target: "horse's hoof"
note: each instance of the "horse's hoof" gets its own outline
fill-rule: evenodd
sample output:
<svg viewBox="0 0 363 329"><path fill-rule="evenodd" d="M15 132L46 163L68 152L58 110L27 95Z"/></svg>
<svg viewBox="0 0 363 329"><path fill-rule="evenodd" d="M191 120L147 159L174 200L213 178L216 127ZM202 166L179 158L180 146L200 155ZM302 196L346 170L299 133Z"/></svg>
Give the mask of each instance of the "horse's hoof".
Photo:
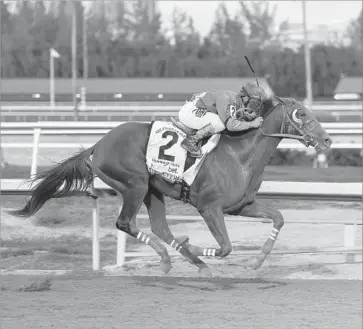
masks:
<svg viewBox="0 0 363 329"><path fill-rule="evenodd" d="M262 265L263 262L262 262L257 261L253 264L252 269L255 270L259 269Z"/></svg>
<svg viewBox="0 0 363 329"><path fill-rule="evenodd" d="M255 270L259 269L262 265L264 262L266 258L266 255L259 255L255 260L253 264L252 265L252 269Z"/></svg>
<svg viewBox="0 0 363 329"><path fill-rule="evenodd" d="M179 236L181 237L176 237L175 240L178 241L179 244L182 245L189 242L189 237L187 236Z"/></svg>
<svg viewBox="0 0 363 329"><path fill-rule="evenodd" d="M248 261L244 262L243 266L244 270L249 271L253 270L254 268L254 264L256 263L251 260L246 260Z"/></svg>
<svg viewBox="0 0 363 329"><path fill-rule="evenodd" d="M212 277L212 273L209 267L205 267L201 268L198 270L199 274L205 277Z"/></svg>
<svg viewBox="0 0 363 329"><path fill-rule="evenodd" d="M170 261L168 262L160 262L160 266L162 270L164 273L165 274L166 274L171 270L172 266L171 262Z"/></svg>

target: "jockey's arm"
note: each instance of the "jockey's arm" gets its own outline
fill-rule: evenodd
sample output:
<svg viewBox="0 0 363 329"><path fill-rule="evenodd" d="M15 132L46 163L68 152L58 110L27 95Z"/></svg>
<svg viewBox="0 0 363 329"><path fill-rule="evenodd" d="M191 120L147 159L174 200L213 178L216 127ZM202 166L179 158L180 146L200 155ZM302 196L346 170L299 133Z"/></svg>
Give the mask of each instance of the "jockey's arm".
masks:
<svg viewBox="0 0 363 329"><path fill-rule="evenodd" d="M226 121L230 118L230 112L231 96L227 93L225 91L221 91L219 92L215 92L217 93L215 99L215 104L219 117L225 125Z"/></svg>
<svg viewBox="0 0 363 329"><path fill-rule="evenodd" d="M223 123L228 119L229 115L229 106L231 99L230 95L225 91L208 91L197 95L193 95L193 99L197 103L195 103L198 108L214 109L217 113L216 113L220 118Z"/></svg>
<svg viewBox="0 0 363 329"><path fill-rule="evenodd" d="M232 116L231 110L230 106L236 94L235 92L223 91L210 91L202 93L196 96L197 101L196 104L197 107L205 107L210 108L215 107L216 110L221 120L229 131L241 131L246 130L252 128L257 128L261 126L262 122L262 118L256 118L252 121L243 121L239 120Z"/></svg>
<svg viewBox="0 0 363 329"><path fill-rule="evenodd" d="M253 128L257 128L261 126L263 122L263 121L262 117L258 117L256 118L252 121L240 121L234 118L230 117L230 118L226 123L226 129L229 131L242 131L247 130Z"/></svg>

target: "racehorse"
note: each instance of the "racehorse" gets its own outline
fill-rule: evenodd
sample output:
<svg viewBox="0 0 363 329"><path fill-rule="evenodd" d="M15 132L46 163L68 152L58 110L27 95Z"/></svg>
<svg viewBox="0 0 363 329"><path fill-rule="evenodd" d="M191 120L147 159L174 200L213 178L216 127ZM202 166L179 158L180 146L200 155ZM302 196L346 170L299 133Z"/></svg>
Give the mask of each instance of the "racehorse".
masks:
<svg viewBox="0 0 363 329"><path fill-rule="evenodd" d="M92 188L95 175L121 195L123 199L123 207L116 221L116 228L152 247L161 257L161 267L166 274L171 269L171 260L166 248L158 238L173 247L191 263L198 267L200 273L211 275L210 269L198 256L225 257L233 251L224 220L224 214L271 219L273 223L272 232L262 247L260 253L253 261L253 269L259 268L271 251L284 222L282 213L256 200L256 194L262 183L264 169L282 139L289 138L298 140L306 146L313 146L318 153L326 151L331 145L332 140L310 110L294 99L274 96L264 102L260 114L265 119L260 129L252 129L242 133L224 132L215 150L208 154L190 189L188 202L198 210L221 248L202 248L190 244L187 237L175 238L169 228L166 218L164 195L180 200L182 187L180 183L170 183L157 174L150 174L146 164L146 150L151 127L150 123L127 122L113 129L93 146L67 159L48 171L38 174L34 180L39 182L33 189L30 199L23 209L11 211L12 216L28 217L36 213L48 199L71 196L77 191L93 191L91 195L96 197ZM153 234L147 234L136 228L136 216L143 202L147 208ZM163 152L175 142L174 138L160 151ZM188 157L187 162L192 160Z"/></svg>

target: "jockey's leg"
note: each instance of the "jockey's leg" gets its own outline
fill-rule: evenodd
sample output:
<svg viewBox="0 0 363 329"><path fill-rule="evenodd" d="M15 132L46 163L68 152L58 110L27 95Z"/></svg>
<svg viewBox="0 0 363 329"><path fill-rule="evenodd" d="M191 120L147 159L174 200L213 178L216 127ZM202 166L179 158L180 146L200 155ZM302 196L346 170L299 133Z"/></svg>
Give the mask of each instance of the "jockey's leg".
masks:
<svg viewBox="0 0 363 329"><path fill-rule="evenodd" d="M200 149L199 141L203 139L204 138L212 136L215 132L213 127L211 124L207 124L196 132L195 134L187 136L183 141L182 140L181 146L189 152L191 156L199 158L202 157L201 147Z"/></svg>
<svg viewBox="0 0 363 329"><path fill-rule="evenodd" d="M222 132L226 128L221 120L218 115L207 111L203 109L197 109L193 102L189 102L183 105L179 113L179 120L185 125L193 129L195 129L198 131L193 135L188 136L180 145L189 152L192 156L196 157L200 157L202 156L199 145L199 141L216 133Z"/></svg>
<svg viewBox="0 0 363 329"><path fill-rule="evenodd" d="M243 208L239 215L241 216L263 218L267 218L273 220L273 229L264 245L262 246L260 255L258 255L256 260L253 265L253 269L258 269L263 263L267 256L271 251L277 238L280 231L284 224L284 219L281 213L277 210L273 208L267 206L257 201Z"/></svg>

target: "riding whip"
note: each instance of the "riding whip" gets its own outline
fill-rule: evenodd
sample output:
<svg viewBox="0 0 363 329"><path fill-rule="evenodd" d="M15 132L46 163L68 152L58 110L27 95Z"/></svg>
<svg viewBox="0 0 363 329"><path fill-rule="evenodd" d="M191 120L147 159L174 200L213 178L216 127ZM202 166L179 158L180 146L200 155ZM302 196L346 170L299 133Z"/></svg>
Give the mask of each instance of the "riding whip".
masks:
<svg viewBox="0 0 363 329"><path fill-rule="evenodd" d="M248 56L244 56L249 66L255 77L256 81L258 87L260 87L258 81L258 79L257 79L255 71L252 66L248 58L246 57Z"/></svg>

